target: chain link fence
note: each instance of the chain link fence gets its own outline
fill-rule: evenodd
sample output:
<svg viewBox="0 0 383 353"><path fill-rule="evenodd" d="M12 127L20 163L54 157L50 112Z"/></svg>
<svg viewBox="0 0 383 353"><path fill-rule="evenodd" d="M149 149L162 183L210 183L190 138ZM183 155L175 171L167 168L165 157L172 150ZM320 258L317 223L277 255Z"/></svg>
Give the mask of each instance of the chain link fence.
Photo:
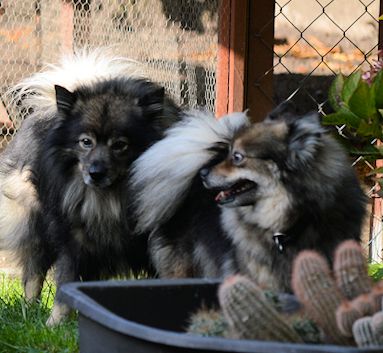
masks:
<svg viewBox="0 0 383 353"><path fill-rule="evenodd" d="M279 100L285 98L297 89L302 98L305 110L316 107L324 113L329 112L326 104L327 90L334 76L341 72L347 75L361 67L366 68L371 60L371 55L376 53L378 45L378 23L380 0L277 0L275 14L275 34L274 57L275 97L267 98ZM283 88L278 88L279 84L283 84ZM284 79L287 74L288 80Z"/></svg>
<svg viewBox="0 0 383 353"><path fill-rule="evenodd" d="M217 65L218 59L220 18L229 18L230 1L215 0L0 0L0 45L2 49L1 62L0 98L1 148L5 147L25 116L13 114L4 94L8 87L42 68L45 63L55 62L62 53L71 52L75 46L89 48L112 45L116 54L126 56L147 64L149 77L163 85L179 104L191 107L202 106L211 111L215 111ZM294 94L298 109L303 112L314 109L326 114L330 111L327 101L327 92L334 75L340 72L347 74L368 64L378 45L378 34L379 0L276 0L275 5L275 15L267 26L274 25L274 43L264 42L264 50L272 51L274 59L272 67L253 84L259 84L273 70L273 96L264 91L264 98L276 104ZM366 220L365 242L373 245L372 258L379 261L381 257L382 231L381 226L381 215L370 211L376 221L370 233L370 222ZM366 169L374 168L360 156L352 163L365 175ZM374 194L374 182L365 179L366 191L372 198ZM257 65L257 58L249 58L249 65ZM341 134L344 127L337 127Z"/></svg>
<svg viewBox="0 0 383 353"><path fill-rule="evenodd" d="M147 65L147 73L151 79L162 84L179 104L191 107L201 106L214 112L216 79L215 77L218 47L218 0L183 0L179 1L165 0L1 0L0 5L0 45L2 49L0 91L1 97L0 114L3 125L1 147L5 146L26 116L9 114L11 109L4 94L8 87L42 68L45 63L56 62L63 53L69 53L75 48L89 48L112 46L116 55L126 56L143 63Z"/></svg>
<svg viewBox="0 0 383 353"><path fill-rule="evenodd" d="M275 5L275 32L273 73L273 97L266 96L266 99L272 100L276 103L293 95L298 109L302 112L310 110L317 110L325 115L332 111L327 100L327 93L330 85L335 75L341 72L347 75L360 68L367 69L377 53L379 37L379 21L380 1L376 0L276 0ZM376 167L360 156L351 161L363 181L366 193L370 198L369 214L372 217L367 218L363 235L363 240L373 261L382 262L382 219L380 199L375 199L376 187L375 181L365 175ZM342 137L345 126L338 126L337 131Z"/></svg>

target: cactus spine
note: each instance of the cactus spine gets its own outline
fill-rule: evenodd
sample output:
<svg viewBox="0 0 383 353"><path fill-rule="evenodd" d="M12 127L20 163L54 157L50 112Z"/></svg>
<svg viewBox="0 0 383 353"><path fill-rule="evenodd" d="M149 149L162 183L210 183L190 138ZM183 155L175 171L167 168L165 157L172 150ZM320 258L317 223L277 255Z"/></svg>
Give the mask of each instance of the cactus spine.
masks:
<svg viewBox="0 0 383 353"><path fill-rule="evenodd" d="M294 292L305 308L307 315L318 324L333 343L342 344L347 345L351 343L351 340L343 336L337 326L335 314L338 307L342 301L342 297L336 286L335 280L332 278L329 266L325 258L316 252L305 250L300 253L296 258L293 265L292 284Z"/></svg>
<svg viewBox="0 0 383 353"><path fill-rule="evenodd" d="M261 289L247 278L238 275L229 278L220 286L218 298L224 314L232 330L233 335L237 338L248 339L274 340L282 342L302 342L300 336L291 328L287 324L282 316L276 310L273 306L265 297Z"/></svg>
<svg viewBox="0 0 383 353"><path fill-rule="evenodd" d="M367 265L361 246L354 240L348 240L341 243L336 250L334 260L334 273L337 286L345 297L348 299L352 299L362 294L365 294L370 292L372 288L372 282L367 271Z"/></svg>
<svg viewBox="0 0 383 353"><path fill-rule="evenodd" d="M383 298L383 282L381 281L380 281L373 287L370 295L371 297L373 307L375 312L382 310L383 310L382 300Z"/></svg>
<svg viewBox="0 0 383 353"><path fill-rule="evenodd" d="M374 302L370 294L362 294L357 297L351 301L351 306L352 306L359 312L361 316L366 316L371 315L375 312L374 309Z"/></svg>
<svg viewBox="0 0 383 353"><path fill-rule="evenodd" d="M228 326L226 321L221 311L213 309L203 307L200 309L191 316L189 325L186 332L193 334L204 336L213 336L223 337L227 335Z"/></svg>
<svg viewBox="0 0 383 353"><path fill-rule="evenodd" d="M372 324L372 317L368 316L356 320L353 326L353 334L356 342L359 347L372 347L382 345L383 341L381 336L376 335L374 328Z"/></svg>
<svg viewBox="0 0 383 353"><path fill-rule="evenodd" d="M355 321L363 316L355 307L353 307L349 301L345 300L341 304L337 309L336 314L336 322L338 327L341 334L347 337L353 337L352 328Z"/></svg>
<svg viewBox="0 0 383 353"><path fill-rule="evenodd" d="M380 311L378 312L372 316L372 319L371 324L375 335L380 338L381 343L383 343L383 311Z"/></svg>

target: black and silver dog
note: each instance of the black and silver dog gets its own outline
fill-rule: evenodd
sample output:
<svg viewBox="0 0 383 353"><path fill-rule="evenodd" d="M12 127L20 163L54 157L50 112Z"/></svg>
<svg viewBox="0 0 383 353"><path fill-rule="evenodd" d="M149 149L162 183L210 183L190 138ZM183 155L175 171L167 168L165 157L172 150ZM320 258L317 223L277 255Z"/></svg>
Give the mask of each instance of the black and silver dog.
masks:
<svg viewBox="0 0 383 353"><path fill-rule="evenodd" d="M26 299L38 297L48 270L54 266L57 286L69 281L80 280L93 280L148 269L145 236L134 237L132 233L130 205L132 198L127 189L130 166L134 160L156 141L162 138L164 130L178 119L178 108L164 93L163 88L145 79L136 77L131 62L106 56L103 52L86 54L80 54L26 80L16 87L22 105L34 110L23 123L15 138L1 157L0 172L0 246L14 252L22 267ZM48 324L52 325L60 321L69 309L56 299Z"/></svg>
<svg viewBox="0 0 383 353"><path fill-rule="evenodd" d="M296 116L280 108L272 113L264 122L250 124L245 115L238 113L216 121L214 117L198 114L183 121L169 130L166 137L147 150L134 164L134 174L131 180L137 189L145 191L138 194L137 208L138 231L151 233L149 240L151 256L154 266L161 277L209 276L219 277L238 272L248 275L261 285L281 291L290 291L291 262L302 249L314 249L323 253L330 259L337 244L346 238L359 239L365 210L365 198L347 155L333 137L321 126L318 114L313 113L302 116Z"/></svg>

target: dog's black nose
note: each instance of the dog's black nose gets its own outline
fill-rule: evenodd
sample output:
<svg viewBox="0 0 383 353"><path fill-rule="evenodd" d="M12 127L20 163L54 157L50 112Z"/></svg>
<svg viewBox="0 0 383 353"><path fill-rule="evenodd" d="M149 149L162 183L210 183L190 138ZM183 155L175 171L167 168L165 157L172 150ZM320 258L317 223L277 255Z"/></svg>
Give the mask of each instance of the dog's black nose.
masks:
<svg viewBox="0 0 383 353"><path fill-rule="evenodd" d="M93 163L89 168L89 174L92 180L96 182L99 182L105 178L107 174L107 169L104 165L97 163Z"/></svg>
<svg viewBox="0 0 383 353"><path fill-rule="evenodd" d="M205 179L208 175L210 172L211 171L207 168L204 168L200 170L200 177L203 179Z"/></svg>

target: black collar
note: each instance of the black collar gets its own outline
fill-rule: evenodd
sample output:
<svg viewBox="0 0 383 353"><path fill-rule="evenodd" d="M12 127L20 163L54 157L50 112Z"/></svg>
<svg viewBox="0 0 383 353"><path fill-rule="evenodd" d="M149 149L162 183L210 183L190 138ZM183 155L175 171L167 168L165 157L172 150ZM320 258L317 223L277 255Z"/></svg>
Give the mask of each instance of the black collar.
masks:
<svg viewBox="0 0 383 353"><path fill-rule="evenodd" d="M272 237L276 247L279 252L279 253L283 253L287 244L290 242L291 238L292 237L288 234L280 232L275 232Z"/></svg>
<svg viewBox="0 0 383 353"><path fill-rule="evenodd" d="M279 232L275 232L272 237L275 245L279 253L284 253L287 246L296 241L309 225L310 223L310 216L306 215L303 215L297 219L291 227L284 231Z"/></svg>

